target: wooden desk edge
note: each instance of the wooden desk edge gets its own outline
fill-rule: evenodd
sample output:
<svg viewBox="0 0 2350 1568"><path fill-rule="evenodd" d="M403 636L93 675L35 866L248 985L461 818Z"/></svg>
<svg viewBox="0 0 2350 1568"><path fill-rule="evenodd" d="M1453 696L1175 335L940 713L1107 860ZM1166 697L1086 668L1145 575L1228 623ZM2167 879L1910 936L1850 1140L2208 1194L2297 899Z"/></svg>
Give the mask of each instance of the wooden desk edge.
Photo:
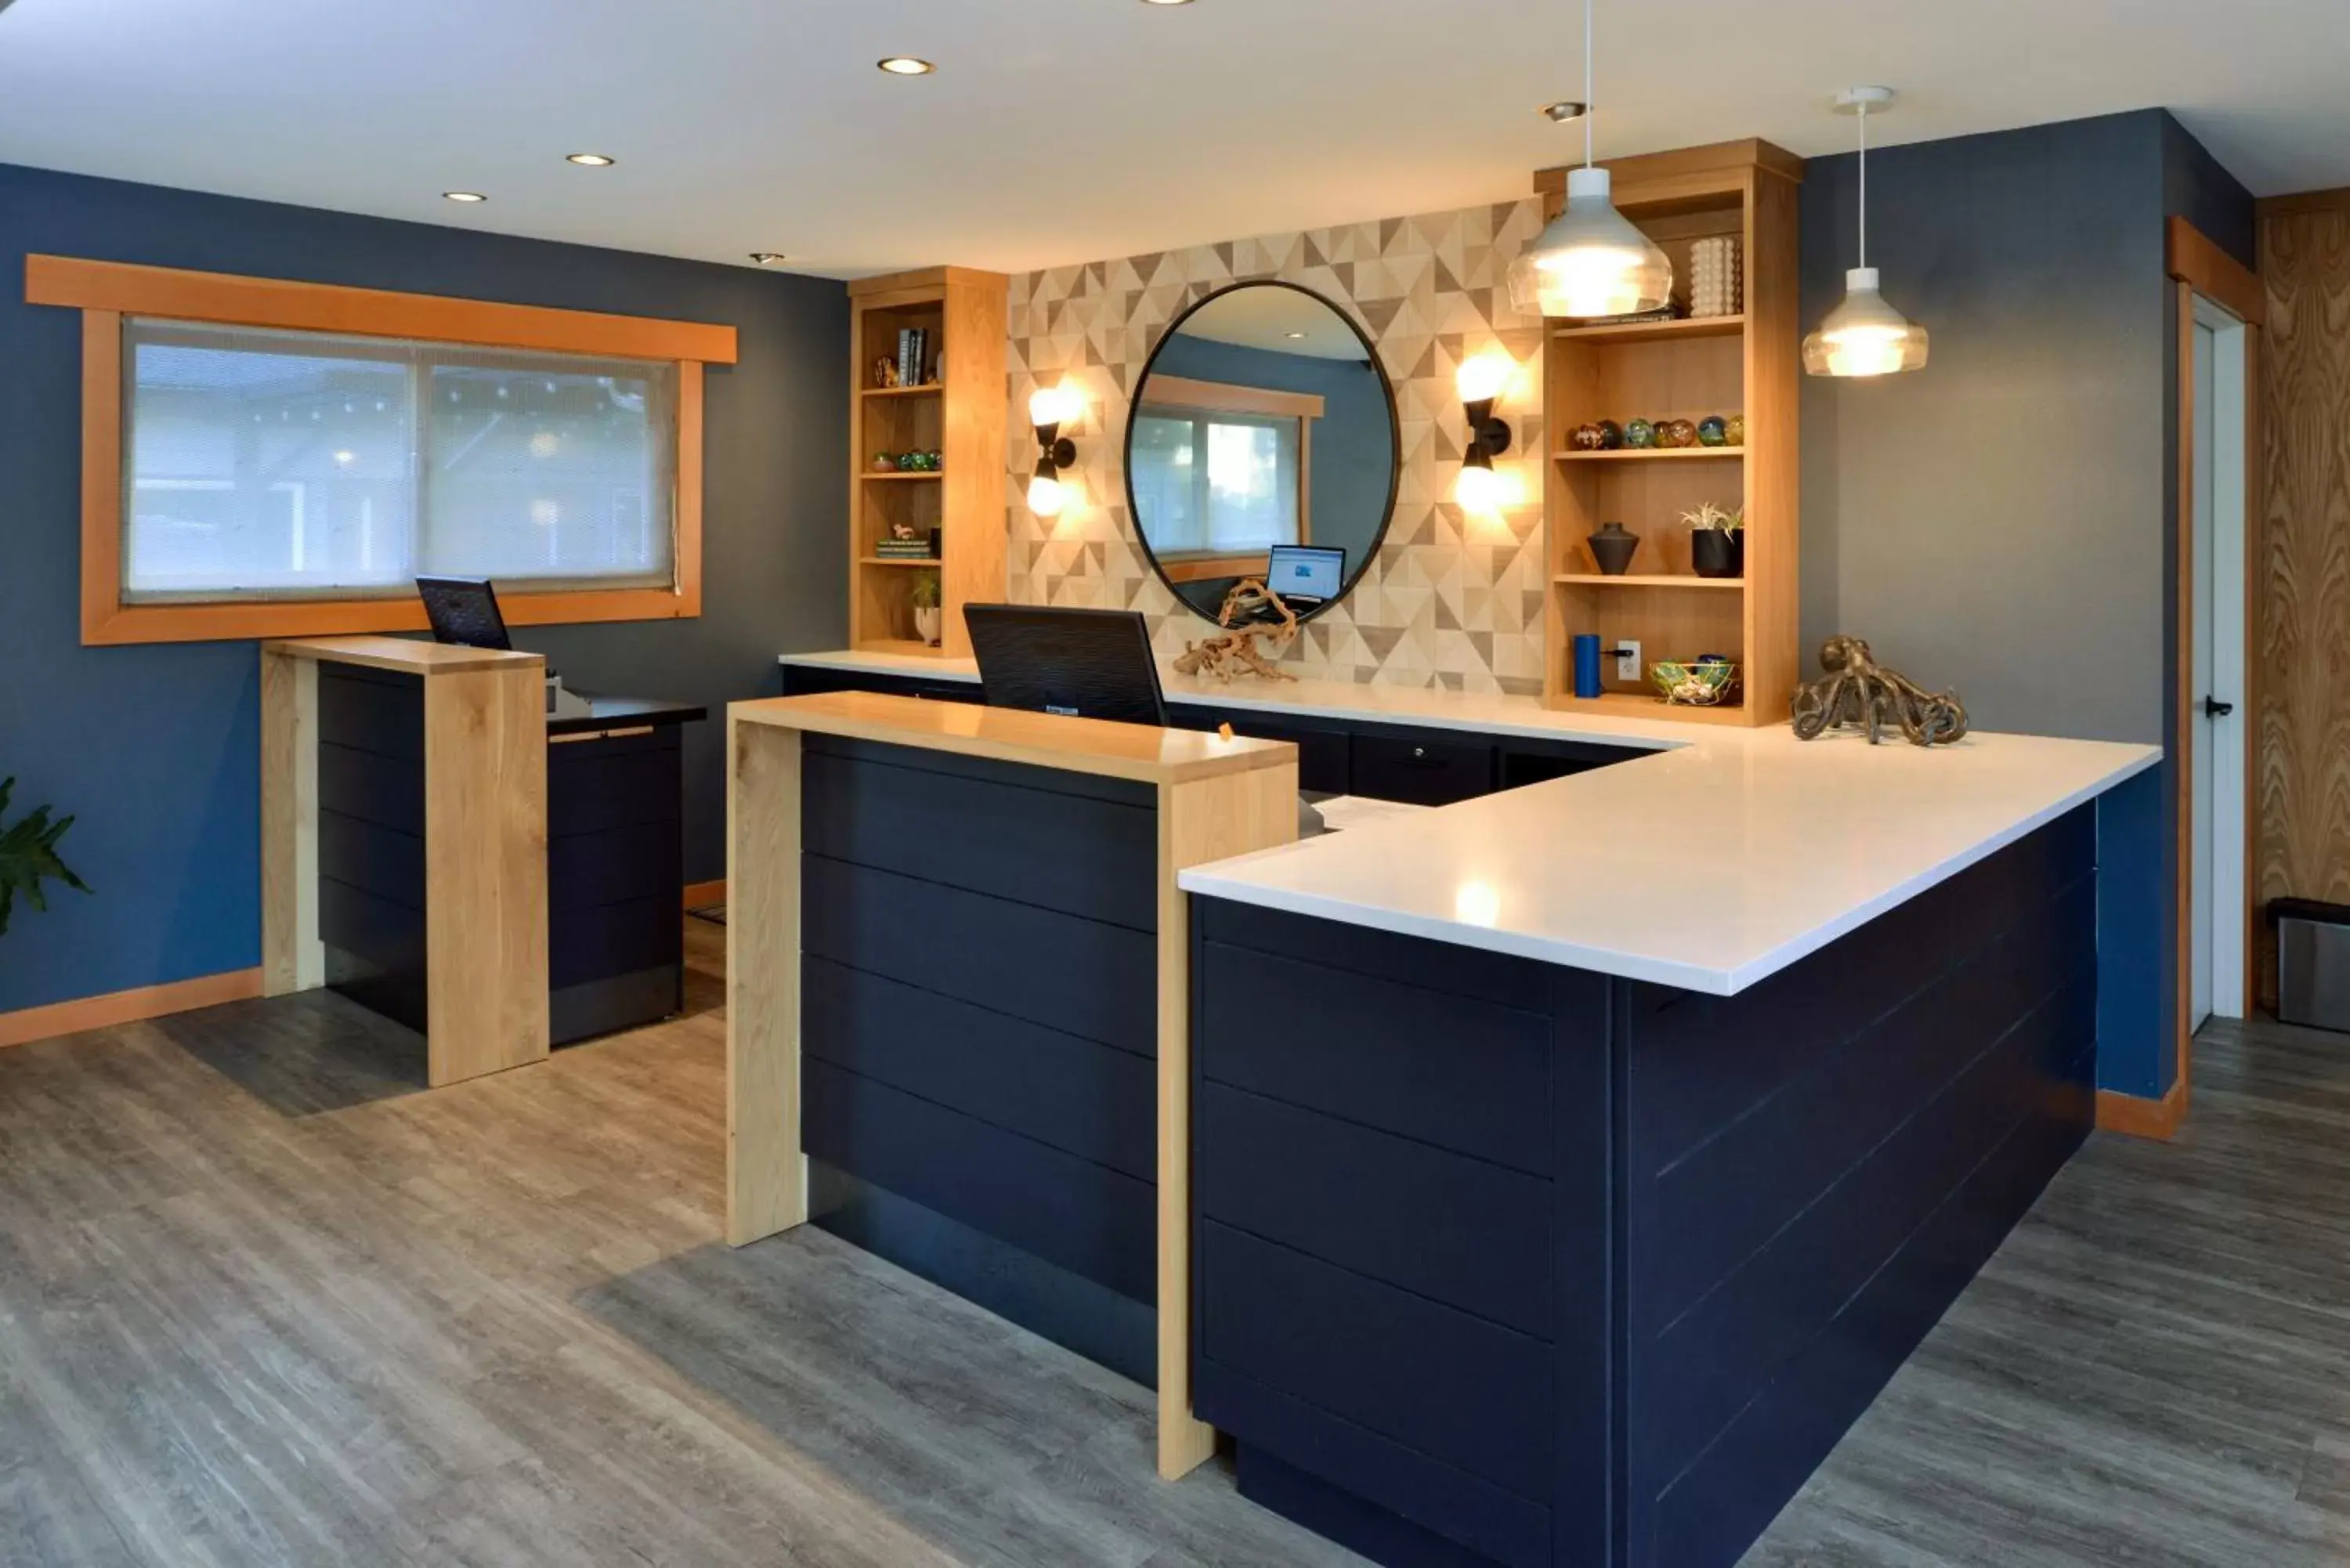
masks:
<svg viewBox="0 0 2350 1568"><path fill-rule="evenodd" d="M1224 742L1207 732L1165 730L1157 732L1195 738L1203 753L1170 760L1125 750L1147 726L860 691L737 701L727 706L729 722L932 750L1016 763L1164 785L1295 764L1297 754L1294 743L1242 737ZM987 733L957 732L956 723L986 727Z"/></svg>
<svg viewBox="0 0 2350 1568"><path fill-rule="evenodd" d="M341 662L427 676L545 664L542 654L471 648L385 636L357 635L341 637L265 640L261 646L264 655L323 662Z"/></svg>

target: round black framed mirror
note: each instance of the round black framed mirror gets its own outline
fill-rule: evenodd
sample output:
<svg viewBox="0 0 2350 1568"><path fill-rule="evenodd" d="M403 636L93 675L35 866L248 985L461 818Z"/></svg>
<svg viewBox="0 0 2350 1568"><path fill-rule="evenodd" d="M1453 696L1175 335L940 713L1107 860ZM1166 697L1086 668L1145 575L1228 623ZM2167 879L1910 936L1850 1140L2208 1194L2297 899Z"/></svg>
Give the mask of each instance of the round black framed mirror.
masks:
<svg viewBox="0 0 2350 1568"><path fill-rule="evenodd" d="M1275 279L1231 284L1193 304L1161 336L1136 388L1126 434L1125 469L1129 511L1144 550L1173 596L1206 619L1214 620L1233 584L1263 577L1305 619L1343 600L1375 556L1392 517L1400 472L1400 435L1393 389L1368 337L1347 311L1314 290Z"/></svg>

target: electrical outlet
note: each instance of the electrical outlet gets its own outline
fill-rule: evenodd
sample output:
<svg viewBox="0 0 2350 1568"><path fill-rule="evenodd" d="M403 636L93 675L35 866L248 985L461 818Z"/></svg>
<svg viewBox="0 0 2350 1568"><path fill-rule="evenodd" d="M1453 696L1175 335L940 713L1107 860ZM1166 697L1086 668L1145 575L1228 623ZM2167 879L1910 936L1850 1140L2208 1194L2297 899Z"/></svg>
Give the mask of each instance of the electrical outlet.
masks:
<svg viewBox="0 0 2350 1568"><path fill-rule="evenodd" d="M1637 639L1619 639L1616 651L1616 675L1620 681L1638 682L1642 679L1642 646Z"/></svg>

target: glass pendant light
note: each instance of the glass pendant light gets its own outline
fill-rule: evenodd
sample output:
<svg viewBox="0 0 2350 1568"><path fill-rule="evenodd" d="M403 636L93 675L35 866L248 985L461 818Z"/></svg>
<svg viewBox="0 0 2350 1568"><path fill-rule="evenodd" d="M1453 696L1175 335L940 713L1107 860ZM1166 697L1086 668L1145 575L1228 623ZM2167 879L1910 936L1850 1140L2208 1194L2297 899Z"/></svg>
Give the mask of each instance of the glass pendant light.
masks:
<svg viewBox="0 0 2350 1568"><path fill-rule="evenodd" d="M1893 89L1877 86L1848 88L1838 96L1838 109L1855 113L1859 119L1859 265L1848 270L1846 296L1804 341L1802 354L1808 374L1852 378L1878 376L1922 368L1928 360L1929 338L1926 329L1908 320L1881 297L1878 269L1866 265L1866 116L1872 108L1882 109L1893 100Z"/></svg>
<svg viewBox="0 0 2350 1568"><path fill-rule="evenodd" d="M1586 165L1568 171L1565 207L1510 268L1508 277L1512 306L1522 314L1585 318L1633 314L1664 307L1669 301L1672 267L1663 250L1612 207L1610 172L1593 165L1593 0L1586 0Z"/></svg>

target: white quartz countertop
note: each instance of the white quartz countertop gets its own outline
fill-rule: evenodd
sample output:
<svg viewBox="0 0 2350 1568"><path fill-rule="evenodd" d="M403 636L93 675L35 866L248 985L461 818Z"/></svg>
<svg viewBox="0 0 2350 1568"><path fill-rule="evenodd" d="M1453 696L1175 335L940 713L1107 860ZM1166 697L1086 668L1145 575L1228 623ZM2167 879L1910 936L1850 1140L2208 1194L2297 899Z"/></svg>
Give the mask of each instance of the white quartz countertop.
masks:
<svg viewBox="0 0 2350 1568"><path fill-rule="evenodd" d="M2157 746L1985 733L1930 753L1895 740L1875 747L1847 733L1803 743L1783 725L1762 730L1549 712L1532 699L1307 681L1224 685L1167 677L1169 697L1229 706L1649 748L1657 754L1437 809L1395 815L1315 839L1189 869L1178 880L1186 891L1716 994L1736 994L2159 761ZM785 657L789 662L905 675L976 679L967 661L841 654Z"/></svg>

